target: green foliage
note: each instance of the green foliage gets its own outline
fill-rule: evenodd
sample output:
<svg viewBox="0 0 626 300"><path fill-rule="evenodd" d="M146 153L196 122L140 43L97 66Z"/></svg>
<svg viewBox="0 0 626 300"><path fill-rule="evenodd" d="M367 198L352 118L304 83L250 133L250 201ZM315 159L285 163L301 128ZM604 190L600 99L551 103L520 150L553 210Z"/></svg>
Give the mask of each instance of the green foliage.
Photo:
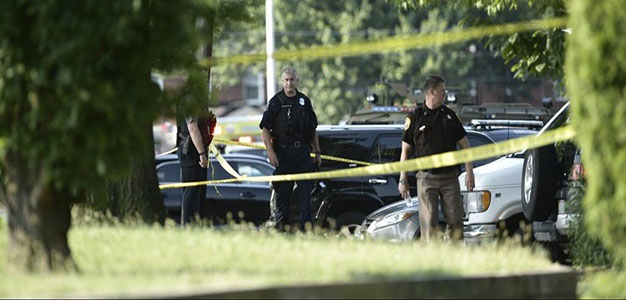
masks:
<svg viewBox="0 0 626 300"><path fill-rule="evenodd" d="M583 214L582 201L585 190L584 184L580 182L570 182L568 191L567 212L576 216L571 222L569 228L569 235L570 239L569 248L574 265L582 267L593 266L608 266L612 265L612 259L610 255L604 247L598 238L589 235L588 230L585 225L585 214Z"/></svg>
<svg viewBox="0 0 626 300"><path fill-rule="evenodd" d="M564 78L565 33L560 27L555 29L530 32L517 33L507 37L497 36L486 39L486 45L497 49L506 63L512 64L511 68L516 78L527 78L533 76L557 79ZM567 16L564 0L542 0L534 1L500 0L473 1L467 0L457 0L455 1L445 1L446 5L453 8L475 9L483 12L483 14L472 14L460 21L460 25L478 26L502 23L504 17L509 20L513 18L523 18L527 20ZM395 3L405 9L417 9L432 6L442 6L441 1L431 0L394 0Z"/></svg>
<svg viewBox="0 0 626 300"><path fill-rule="evenodd" d="M503 10L510 10L517 9L518 5L518 0L488 0L484 1L466 0L457 0L455 1L447 1L445 4L449 5L454 8L465 7L475 7L479 9L484 10L490 15L493 15ZM418 9L425 6L430 6L441 5L443 1L433 0L392 0L404 9Z"/></svg>
<svg viewBox="0 0 626 300"><path fill-rule="evenodd" d="M354 112L364 104L367 93L382 78L391 82L405 83L411 89L420 89L427 75L434 73L442 74L448 81L448 86L460 89L468 87L467 75L478 77L504 73L501 63L493 63L494 59L485 51L480 51L479 59L467 50L470 43L462 43L453 45L417 50L353 57L324 59L304 62L294 61L279 61L276 67L277 73L288 64L297 67L300 77L300 89L312 98L315 110L321 123L335 123L347 114ZM453 29L466 11L445 8L426 11L399 11L394 5L381 1L306 1L276 1L274 9L276 40L276 49L284 50L305 48L315 45L334 45L408 34L439 32ZM249 24L235 24L216 39L216 57L247 53L265 53L263 6L248 8L257 21ZM248 71L264 71L264 65L257 64L251 67L219 66L214 68L217 85L233 85Z"/></svg>
<svg viewBox="0 0 626 300"><path fill-rule="evenodd" d="M150 124L161 106L158 87L150 81L150 72L156 68L166 71L185 69L195 64L195 54L201 41L213 29L197 26L196 19L209 17L216 9L206 1L93 1L3 1L0 5L0 136L6 143L5 152L13 151L23 156L28 163L25 167L33 172L41 172L60 189L82 190L95 186L106 176L119 174L129 166L134 149L141 149L149 140L143 127L135 124Z"/></svg>
<svg viewBox="0 0 626 300"><path fill-rule="evenodd" d="M592 272L588 272L579 283L578 289L579 299L626 299L626 293L626 272L614 270L607 270L609 271Z"/></svg>
<svg viewBox="0 0 626 300"><path fill-rule="evenodd" d="M626 217L626 177L623 173L626 168L626 132L623 125L626 118L626 45L623 38L626 34L626 28L622 22L626 17L626 10L621 0L609 0L597 2L579 0L568 2L571 14L570 25L572 32L567 53L567 87L571 96L572 108L572 122L577 133L577 139L583 148L583 158L588 176L588 188L582 205L586 214L586 224L591 234L600 238L602 242L613 255L617 263L626 263Z"/></svg>

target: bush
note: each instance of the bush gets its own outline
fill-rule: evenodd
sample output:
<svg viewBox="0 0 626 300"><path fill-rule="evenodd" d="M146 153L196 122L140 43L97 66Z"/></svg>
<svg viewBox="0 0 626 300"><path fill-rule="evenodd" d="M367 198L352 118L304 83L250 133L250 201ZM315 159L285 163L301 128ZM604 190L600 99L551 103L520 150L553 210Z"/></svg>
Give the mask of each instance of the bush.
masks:
<svg viewBox="0 0 626 300"><path fill-rule="evenodd" d="M591 298L596 299L626 299L626 289L623 288L626 286L626 273L622 271L611 270L609 271L587 274L579 284L578 291L579 298L587 299Z"/></svg>
<svg viewBox="0 0 626 300"><path fill-rule="evenodd" d="M600 238L605 246L609 249L617 262L626 262L626 200L626 176L622 175L626 167L626 136L623 129L626 116L626 45L623 41L626 31L623 20L626 19L626 9L622 0L588 1L587 0L567 1L571 14L569 25L572 33L569 40L566 65L567 87L571 97L572 123L576 131L578 142L587 148L582 154L588 176L588 183L583 202L586 223L591 234Z"/></svg>
<svg viewBox="0 0 626 300"><path fill-rule="evenodd" d="M570 182L568 192L567 211L576 216L570 224L570 241L569 248L571 255L573 265L581 267L592 266L603 266L612 265L613 260L610 254L606 249L598 238L590 235L585 225L585 220L582 205L582 199L584 195L585 189L583 182Z"/></svg>

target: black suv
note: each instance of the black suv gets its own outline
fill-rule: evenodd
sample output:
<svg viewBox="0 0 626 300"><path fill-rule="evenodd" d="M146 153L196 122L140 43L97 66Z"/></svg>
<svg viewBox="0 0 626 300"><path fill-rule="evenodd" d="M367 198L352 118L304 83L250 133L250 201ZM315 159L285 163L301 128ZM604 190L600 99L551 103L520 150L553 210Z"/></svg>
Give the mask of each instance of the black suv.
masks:
<svg viewBox="0 0 626 300"><path fill-rule="evenodd" d="M316 224L338 229L342 226L353 224L360 224L368 214L388 204L401 200L398 190L399 174L323 179L317 182L312 192L312 205ZM332 125L328 126L318 126L317 130L322 154L377 164L399 161L401 152L403 125ZM467 130L469 143L473 147L495 142L488 134L472 130ZM358 164L324 160L320 171L326 171L359 167ZM408 172L411 195L416 195L416 182L414 172ZM474 167L490 162L497 158L485 159L474 163Z"/></svg>

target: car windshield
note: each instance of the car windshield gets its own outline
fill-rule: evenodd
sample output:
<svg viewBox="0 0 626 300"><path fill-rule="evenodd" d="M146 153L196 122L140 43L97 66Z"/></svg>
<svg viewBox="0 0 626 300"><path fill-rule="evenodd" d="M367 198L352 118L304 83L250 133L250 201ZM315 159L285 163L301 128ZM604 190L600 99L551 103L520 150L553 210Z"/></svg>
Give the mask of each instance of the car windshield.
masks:
<svg viewBox="0 0 626 300"><path fill-rule="evenodd" d="M569 117L569 102L567 102L548 122L540 131L537 135L544 133L546 131L558 128L570 123L569 122L570 118ZM512 154L508 154L511 157L523 158L525 150Z"/></svg>

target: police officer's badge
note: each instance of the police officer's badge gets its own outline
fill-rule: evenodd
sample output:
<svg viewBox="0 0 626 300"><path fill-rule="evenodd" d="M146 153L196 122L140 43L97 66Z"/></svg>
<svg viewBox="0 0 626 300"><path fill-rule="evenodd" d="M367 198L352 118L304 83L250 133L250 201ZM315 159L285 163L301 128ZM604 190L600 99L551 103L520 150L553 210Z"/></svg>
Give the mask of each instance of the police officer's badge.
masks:
<svg viewBox="0 0 626 300"><path fill-rule="evenodd" d="M404 131L405 129L405 131L409 129L411 121L409 117L405 118Z"/></svg>
<svg viewBox="0 0 626 300"><path fill-rule="evenodd" d="M302 106L306 105L305 104L304 98L300 97L302 98L299 98L299 104Z"/></svg>

